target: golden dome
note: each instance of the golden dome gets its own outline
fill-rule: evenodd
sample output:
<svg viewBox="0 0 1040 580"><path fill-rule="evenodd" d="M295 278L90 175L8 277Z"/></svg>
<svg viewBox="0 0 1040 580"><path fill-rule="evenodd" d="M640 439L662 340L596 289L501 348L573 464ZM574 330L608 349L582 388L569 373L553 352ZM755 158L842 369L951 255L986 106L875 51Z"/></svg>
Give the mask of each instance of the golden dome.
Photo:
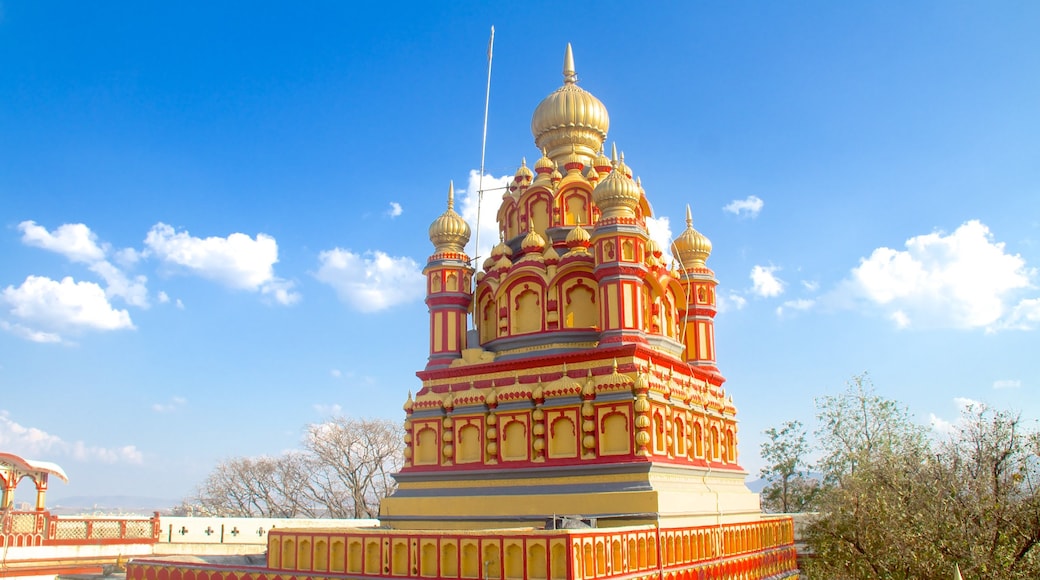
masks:
<svg viewBox="0 0 1040 580"><path fill-rule="evenodd" d="M529 224L529 231L522 241L521 246L523 252L527 253L536 251L540 253L544 250L546 243L545 239L533 228L533 224Z"/></svg>
<svg viewBox="0 0 1040 580"><path fill-rule="evenodd" d="M595 158L593 165L598 171L602 172L609 171L612 167L610 158L605 155L605 152L602 147Z"/></svg>
<svg viewBox="0 0 1040 580"><path fill-rule="evenodd" d="M712 244L708 238L693 228L690 208L687 205L686 223L687 227L672 244L675 256L686 270L706 267L705 263L712 250Z"/></svg>
<svg viewBox="0 0 1040 580"><path fill-rule="evenodd" d="M551 173L555 166L552 160L548 156L546 150L542 148L542 155L535 164L535 171L540 174L545 173Z"/></svg>
<svg viewBox="0 0 1040 580"><path fill-rule="evenodd" d="M463 253L465 246L469 240L471 231L470 227L462 217L454 211L454 191L452 182L449 186L447 210L429 226L429 237L437 252L452 252Z"/></svg>
<svg viewBox="0 0 1040 580"><path fill-rule="evenodd" d="M530 168L526 167L526 158L522 158L522 162L521 166L517 171L515 175L516 178L522 178L528 180L533 179L534 175ZM519 179L516 181L520 181Z"/></svg>
<svg viewBox="0 0 1040 580"><path fill-rule="evenodd" d="M559 254L551 244L542 254L543 259L548 263L554 264L558 262L560 258Z"/></svg>
<svg viewBox="0 0 1040 580"><path fill-rule="evenodd" d="M585 243L589 242L591 238L588 232L580 225L578 225L569 232L566 238L566 242L568 246Z"/></svg>
<svg viewBox="0 0 1040 580"><path fill-rule="evenodd" d="M511 247L502 240L500 240L500 243L493 247L490 257L497 259L503 256L509 257L513 255Z"/></svg>
<svg viewBox="0 0 1040 580"><path fill-rule="evenodd" d="M620 155L620 161L617 168L622 173L631 179L633 175L633 173L629 166L625 162L623 150Z"/></svg>
<svg viewBox="0 0 1040 580"><path fill-rule="evenodd" d="M606 177L599 182L593 191L593 201L602 212L602 218L619 217L635 218L635 209L639 204L641 196L638 186L616 166Z"/></svg>
<svg viewBox="0 0 1040 580"><path fill-rule="evenodd" d="M577 77L574 67L571 45L567 44L563 71L564 85L545 98L535 110L532 120L531 129L537 146L548 151L550 157L554 159L571 152L571 145L579 155L591 158L600 150L606 138L609 125L609 118L606 108L596 97L576 85Z"/></svg>

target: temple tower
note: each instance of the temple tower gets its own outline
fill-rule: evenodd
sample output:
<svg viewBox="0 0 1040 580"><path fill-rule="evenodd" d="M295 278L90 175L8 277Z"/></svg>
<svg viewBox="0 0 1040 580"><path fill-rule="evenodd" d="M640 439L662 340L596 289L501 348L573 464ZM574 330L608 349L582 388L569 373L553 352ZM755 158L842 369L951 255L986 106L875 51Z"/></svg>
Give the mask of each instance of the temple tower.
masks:
<svg viewBox="0 0 1040 580"><path fill-rule="evenodd" d="M712 270L705 264L712 248L711 242L702 234L693 228L690 207L686 207L686 228L673 243L673 249L681 267L680 281L687 297L687 307L680 312L684 327L685 360L690 364L717 372L715 349L714 318L717 312L716 301L716 291L717 281Z"/></svg>
<svg viewBox="0 0 1040 580"><path fill-rule="evenodd" d="M434 246L434 253L429 257L423 273L426 278L427 302L430 316L430 353L426 369L450 366L453 360L459 359L466 346L467 318L472 299L471 286L472 269L464 249L470 238L470 227L454 209L454 195L453 184L449 184L447 210L430 225L429 237Z"/></svg>

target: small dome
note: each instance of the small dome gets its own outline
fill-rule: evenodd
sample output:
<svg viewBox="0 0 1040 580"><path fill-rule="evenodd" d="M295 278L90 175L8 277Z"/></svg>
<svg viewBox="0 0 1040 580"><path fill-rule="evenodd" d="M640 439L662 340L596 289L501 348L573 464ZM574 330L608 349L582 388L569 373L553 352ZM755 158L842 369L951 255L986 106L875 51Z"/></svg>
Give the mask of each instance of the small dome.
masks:
<svg viewBox="0 0 1040 580"><path fill-rule="evenodd" d="M447 210L429 226L429 237L437 252L450 252L463 253L465 246L469 241L471 232L470 227L464 219L454 211L454 194L452 181L449 186Z"/></svg>
<svg viewBox="0 0 1040 580"><path fill-rule="evenodd" d="M620 160L617 169L622 173L631 179L633 175L633 172L629 166L625 163L624 154L623 150L620 155Z"/></svg>
<svg viewBox="0 0 1040 580"><path fill-rule="evenodd" d="M513 253L512 248L502 240L500 240L499 244L492 248L491 252L490 257L496 260L503 256L510 257Z"/></svg>
<svg viewBox="0 0 1040 580"><path fill-rule="evenodd" d="M513 265L512 261L506 256L501 256L495 263L494 269L498 271L508 271Z"/></svg>
<svg viewBox="0 0 1040 580"><path fill-rule="evenodd" d="M687 227L672 244L675 255L685 270L707 267L705 263L712 250L712 244L708 238L693 228L690 209L688 205L686 220Z"/></svg>
<svg viewBox="0 0 1040 580"><path fill-rule="evenodd" d="M566 238L566 242L569 247L573 245L584 243L589 243L591 238L590 235L582 226L578 225L569 232Z"/></svg>
<svg viewBox="0 0 1040 580"><path fill-rule="evenodd" d="M529 226L529 231L522 241L521 246L523 253L536 252L541 253L546 245L546 241L534 228Z"/></svg>
<svg viewBox="0 0 1040 580"><path fill-rule="evenodd" d="M594 166L598 172L603 173L611 171L612 165L611 160L605 154L604 150L601 148L593 163Z"/></svg>
<svg viewBox="0 0 1040 580"><path fill-rule="evenodd" d="M548 156L544 148L542 151L542 155L535 164L535 171L539 174L551 173L555 168L555 164Z"/></svg>
<svg viewBox="0 0 1040 580"><path fill-rule="evenodd" d="M532 118L531 130L537 146L541 149L547 149L553 158L559 155L569 153L572 145L576 147L579 153L589 156L601 148L609 128L609 117L605 106L593 95L578 87L571 46L568 44L565 55L564 68L564 85L545 98L537 107Z"/></svg>
<svg viewBox="0 0 1040 580"><path fill-rule="evenodd" d="M597 183L600 177L598 173L594 167L590 167L585 175L586 179L591 183Z"/></svg>
<svg viewBox="0 0 1040 580"><path fill-rule="evenodd" d="M527 180L528 181L533 179L534 175L530 168L526 167L526 158L522 158L522 163L520 167L516 172L515 176L517 179L517 181Z"/></svg>
<svg viewBox="0 0 1040 580"><path fill-rule="evenodd" d="M638 186L626 175L616 167L606 178L601 180L593 191L593 201L602 212L604 218L611 217L635 217L635 209L639 204L641 196Z"/></svg>
<svg viewBox="0 0 1040 580"><path fill-rule="evenodd" d="M553 264L557 263L560 258L559 254L553 246L549 246L543 253L542 256L546 263Z"/></svg>

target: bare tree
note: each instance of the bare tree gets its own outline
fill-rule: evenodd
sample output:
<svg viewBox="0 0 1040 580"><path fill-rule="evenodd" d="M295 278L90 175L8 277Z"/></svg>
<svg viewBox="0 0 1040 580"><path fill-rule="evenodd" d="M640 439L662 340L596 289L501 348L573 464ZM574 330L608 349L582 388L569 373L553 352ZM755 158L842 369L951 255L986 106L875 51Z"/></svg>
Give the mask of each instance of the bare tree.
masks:
<svg viewBox="0 0 1040 580"><path fill-rule="evenodd" d="M314 457L316 469L311 478L313 499L328 507L330 517L370 518L378 516L379 501L394 491L396 485L391 475L401 468L403 444L401 427L395 422L378 419L358 419L338 417L324 423L310 425L304 443L306 449Z"/></svg>
<svg viewBox="0 0 1040 580"><path fill-rule="evenodd" d="M303 442L304 451L288 452L278 457L232 458L220 462L199 487L194 496L183 501L177 513L223 516L367 518L378 516L379 501L394 491L395 483L392 476L402 465L403 434L399 424L387 420L338 417L323 423L309 425Z"/></svg>

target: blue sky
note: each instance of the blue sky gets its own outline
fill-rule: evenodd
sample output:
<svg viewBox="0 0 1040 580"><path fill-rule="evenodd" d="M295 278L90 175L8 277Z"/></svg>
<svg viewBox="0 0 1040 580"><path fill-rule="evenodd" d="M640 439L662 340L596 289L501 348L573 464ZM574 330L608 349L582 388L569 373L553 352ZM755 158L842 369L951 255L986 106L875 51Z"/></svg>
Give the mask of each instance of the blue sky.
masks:
<svg viewBox="0 0 1040 580"><path fill-rule="evenodd" d="M812 426L814 398L840 391L851 376L868 370L880 394L905 402L918 420L943 432L968 400L1019 410L1031 423L1040 417L1040 117L1040 4L1033 2L801 2L655 3L648 9L608 1L569 12L558 3L440 4L266 3L66 3L1 1L0 23L0 449L62 464L72 483L54 485L50 495L131 494L183 498L222 457L279 453L297 446L306 425L337 414L394 418L427 358L427 316L418 272L432 250L426 228L443 211L449 179L456 183L459 208L471 219L480 152L488 31L496 26L485 187L539 156L530 133L530 117L540 100L560 86L564 47L572 42L580 85L603 101L611 116L610 136L644 186L662 232L678 235L689 203L696 227L710 238L723 308L717 318L718 361L739 410L741 464L756 474L762 430L795 417ZM494 214L499 195L488 193L482 210ZM481 245L493 241L485 218Z"/></svg>

